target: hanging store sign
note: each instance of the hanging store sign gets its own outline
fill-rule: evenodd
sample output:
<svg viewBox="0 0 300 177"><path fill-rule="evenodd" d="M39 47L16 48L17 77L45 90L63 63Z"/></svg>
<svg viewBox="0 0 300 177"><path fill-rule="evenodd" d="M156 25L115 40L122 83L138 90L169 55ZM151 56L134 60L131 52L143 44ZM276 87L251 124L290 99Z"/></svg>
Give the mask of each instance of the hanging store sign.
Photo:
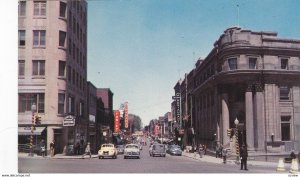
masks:
<svg viewBox="0 0 300 177"><path fill-rule="evenodd" d="M129 126L128 113L128 102L125 102L125 110L124 108L125 116L125 128L127 129Z"/></svg>
<svg viewBox="0 0 300 177"><path fill-rule="evenodd" d="M180 93L176 93L175 96L172 96L172 99L176 101L176 109L175 113L176 117L176 120L180 120L180 105L181 107L180 102L181 96L180 98Z"/></svg>
<svg viewBox="0 0 300 177"><path fill-rule="evenodd" d="M119 111L115 111L114 114L114 131L115 133L119 133L120 129L120 112Z"/></svg>
<svg viewBox="0 0 300 177"><path fill-rule="evenodd" d="M69 115L65 117L63 121L63 126L75 126L75 116Z"/></svg>

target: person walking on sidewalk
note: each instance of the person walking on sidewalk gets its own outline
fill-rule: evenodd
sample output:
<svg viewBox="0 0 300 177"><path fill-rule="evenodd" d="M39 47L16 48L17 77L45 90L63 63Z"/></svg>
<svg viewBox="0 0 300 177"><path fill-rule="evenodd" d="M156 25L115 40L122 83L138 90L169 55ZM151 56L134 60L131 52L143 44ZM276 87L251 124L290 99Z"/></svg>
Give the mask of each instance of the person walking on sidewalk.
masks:
<svg viewBox="0 0 300 177"><path fill-rule="evenodd" d="M200 158L202 158L204 153L204 149L202 145L203 144L200 144L198 149L199 151Z"/></svg>
<svg viewBox="0 0 300 177"><path fill-rule="evenodd" d="M85 147L85 152L82 156L83 159L85 155L89 155L90 160L91 158L91 153L90 142L88 142L86 148Z"/></svg>
<svg viewBox="0 0 300 177"><path fill-rule="evenodd" d="M40 143L41 153L42 157L45 157L45 150L46 152L45 142L43 138Z"/></svg>
<svg viewBox="0 0 300 177"><path fill-rule="evenodd" d="M243 170L243 166L244 168L244 170L248 170L247 167L247 160L248 154L247 149L245 145L243 145L240 152L241 164L241 169L239 170Z"/></svg>
<svg viewBox="0 0 300 177"><path fill-rule="evenodd" d="M55 149L55 141L53 140L50 144L50 156L53 157L55 152L54 153Z"/></svg>

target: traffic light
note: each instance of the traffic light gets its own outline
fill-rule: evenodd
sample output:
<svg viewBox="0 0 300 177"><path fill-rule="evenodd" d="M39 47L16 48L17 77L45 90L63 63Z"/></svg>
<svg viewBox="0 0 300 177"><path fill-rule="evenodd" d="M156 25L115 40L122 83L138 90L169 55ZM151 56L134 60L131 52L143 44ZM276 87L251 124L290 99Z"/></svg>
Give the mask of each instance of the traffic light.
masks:
<svg viewBox="0 0 300 177"><path fill-rule="evenodd" d="M227 129L227 134L230 138L231 137L232 129Z"/></svg>
<svg viewBox="0 0 300 177"><path fill-rule="evenodd" d="M41 117L38 115L36 115L35 118L34 125L40 125L41 123Z"/></svg>

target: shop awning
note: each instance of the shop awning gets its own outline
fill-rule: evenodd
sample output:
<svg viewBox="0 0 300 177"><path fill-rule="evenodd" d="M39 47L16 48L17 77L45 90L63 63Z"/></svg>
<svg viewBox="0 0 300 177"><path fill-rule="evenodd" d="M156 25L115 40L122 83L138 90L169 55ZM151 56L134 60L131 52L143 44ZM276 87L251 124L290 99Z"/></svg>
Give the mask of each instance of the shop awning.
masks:
<svg viewBox="0 0 300 177"><path fill-rule="evenodd" d="M32 135L31 132L31 128L29 127L18 127L18 135ZM41 134L45 129L45 127L35 127L35 130L33 131L33 135L41 135Z"/></svg>

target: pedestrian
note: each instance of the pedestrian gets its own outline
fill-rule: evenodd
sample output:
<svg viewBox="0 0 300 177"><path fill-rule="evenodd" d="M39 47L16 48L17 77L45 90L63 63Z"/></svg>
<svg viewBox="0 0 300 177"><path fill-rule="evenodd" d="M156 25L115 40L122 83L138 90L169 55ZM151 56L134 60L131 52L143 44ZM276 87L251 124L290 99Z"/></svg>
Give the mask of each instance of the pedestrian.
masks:
<svg viewBox="0 0 300 177"><path fill-rule="evenodd" d="M51 157L53 157L55 152L54 153L55 149L55 141L53 140L50 144L50 153Z"/></svg>
<svg viewBox="0 0 300 177"><path fill-rule="evenodd" d="M295 159L296 159L296 153L295 155L294 151L293 149L290 155L290 158Z"/></svg>
<svg viewBox="0 0 300 177"><path fill-rule="evenodd" d="M224 146L220 145L219 149L218 153L219 151L218 157L220 158L224 157L222 155L223 147Z"/></svg>
<svg viewBox="0 0 300 177"><path fill-rule="evenodd" d="M216 149L216 158L218 158L219 154L219 146L217 146Z"/></svg>
<svg viewBox="0 0 300 177"><path fill-rule="evenodd" d="M243 170L243 166L244 168L244 170L248 170L247 167L247 160L248 154L247 149L245 145L243 145L240 151L241 165L241 169L239 170Z"/></svg>
<svg viewBox="0 0 300 177"><path fill-rule="evenodd" d="M75 153L76 155L80 155L80 145L78 141L75 146Z"/></svg>
<svg viewBox="0 0 300 177"><path fill-rule="evenodd" d="M83 159L85 155L89 155L90 160L91 158L91 153L90 142L88 142L86 148L85 147L85 152L82 156Z"/></svg>
<svg viewBox="0 0 300 177"><path fill-rule="evenodd" d="M207 150L207 146L205 144L203 145L204 149L204 155L206 155Z"/></svg>
<svg viewBox="0 0 300 177"><path fill-rule="evenodd" d="M199 151L200 158L202 158L204 153L204 150L202 144L200 144L198 149Z"/></svg>
<svg viewBox="0 0 300 177"><path fill-rule="evenodd" d="M223 163L226 164L227 156L227 149L225 148L224 147L222 152L223 158Z"/></svg>
<svg viewBox="0 0 300 177"><path fill-rule="evenodd" d="M81 140L80 143L80 154L83 154L84 152L84 140Z"/></svg>
<svg viewBox="0 0 300 177"><path fill-rule="evenodd" d="M42 139L40 143L41 153L42 157L45 157L46 148L44 139Z"/></svg>

